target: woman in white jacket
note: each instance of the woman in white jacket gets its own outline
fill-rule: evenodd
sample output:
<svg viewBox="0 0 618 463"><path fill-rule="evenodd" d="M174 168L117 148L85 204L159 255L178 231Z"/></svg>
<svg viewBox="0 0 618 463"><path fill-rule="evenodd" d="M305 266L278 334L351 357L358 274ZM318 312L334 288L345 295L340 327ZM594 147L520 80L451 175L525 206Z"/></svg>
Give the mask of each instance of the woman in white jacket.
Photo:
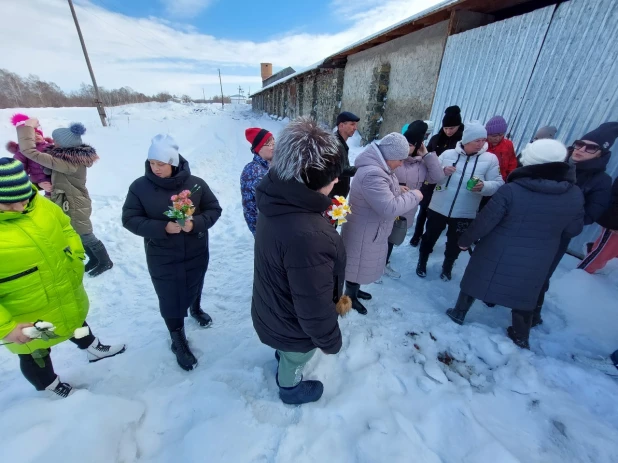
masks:
<svg viewBox="0 0 618 463"><path fill-rule="evenodd" d="M441 234L447 226L447 239L444 262L442 268L441 279L448 282L452 277L452 268L461 251L458 245L458 239L476 216L481 200L483 196L492 196L504 182L500 173L498 158L493 153L488 153L487 134L485 127L477 122L466 123L462 139L455 149L445 151L439 159L446 175L436 186L428 211L428 219L425 233L422 237L419 252L419 260L416 272L419 277L425 278L428 258ZM467 190L467 183L473 176L480 180L471 190Z"/></svg>

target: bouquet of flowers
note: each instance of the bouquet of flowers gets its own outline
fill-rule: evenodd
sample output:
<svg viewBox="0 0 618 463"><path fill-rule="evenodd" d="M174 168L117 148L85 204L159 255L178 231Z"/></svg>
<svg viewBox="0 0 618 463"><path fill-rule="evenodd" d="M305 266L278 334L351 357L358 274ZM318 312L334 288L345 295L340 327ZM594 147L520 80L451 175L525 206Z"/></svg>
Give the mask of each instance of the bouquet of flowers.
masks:
<svg viewBox="0 0 618 463"><path fill-rule="evenodd" d="M331 224L339 226L347 222L346 216L351 213L351 209L346 198L342 196L335 196L332 201L332 204L326 212L327 218L330 220Z"/></svg>
<svg viewBox="0 0 618 463"><path fill-rule="evenodd" d="M192 219L195 209L195 207L190 199L191 195L197 192L200 188L197 184L190 190L184 190L177 195L173 195L171 198L173 205L169 207L169 210L164 213L167 217L173 219L182 227L184 227L187 221Z"/></svg>

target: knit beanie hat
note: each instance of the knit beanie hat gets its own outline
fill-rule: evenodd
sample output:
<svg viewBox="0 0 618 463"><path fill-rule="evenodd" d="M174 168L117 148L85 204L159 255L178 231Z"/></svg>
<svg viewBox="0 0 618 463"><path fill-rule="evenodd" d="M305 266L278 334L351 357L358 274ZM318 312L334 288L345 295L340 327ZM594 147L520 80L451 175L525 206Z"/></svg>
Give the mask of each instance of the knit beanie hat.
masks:
<svg viewBox="0 0 618 463"><path fill-rule="evenodd" d="M316 191L328 185L343 172L343 159L339 150L339 143L334 134L320 127L315 120L305 117L300 117L293 121L280 133L278 142L276 145L271 170L277 177L284 181L295 180L304 184L310 189Z"/></svg>
<svg viewBox="0 0 618 463"><path fill-rule="evenodd" d="M11 122L13 126L23 125L23 121L24 122L31 118L30 117L24 114L18 113L14 115L13 115L11 119ZM43 137L44 135L41 129L39 128L34 128L35 132L39 134Z"/></svg>
<svg viewBox="0 0 618 463"><path fill-rule="evenodd" d="M148 160L152 160L162 162L178 168L179 162L179 148L177 143L173 137L163 134L157 134L152 140L151 145L148 151Z"/></svg>
<svg viewBox="0 0 618 463"><path fill-rule="evenodd" d="M488 135L504 134L507 132L508 126L506 120L501 116L494 116L486 123L485 127Z"/></svg>
<svg viewBox="0 0 618 463"><path fill-rule="evenodd" d="M461 142L464 145L478 139L487 139L487 131L483 125L478 121L472 121L465 124L465 126Z"/></svg>
<svg viewBox="0 0 618 463"><path fill-rule="evenodd" d="M22 163L20 161L5 157L0 159L0 203L7 204L17 203L29 199L33 193L32 185Z"/></svg>
<svg viewBox="0 0 618 463"><path fill-rule="evenodd" d="M56 146L60 148L78 147L83 144L81 137L86 131L86 128L80 123L73 123L67 128L58 128L52 132L52 137Z"/></svg>
<svg viewBox="0 0 618 463"><path fill-rule="evenodd" d="M609 150L618 137L618 122L607 122L602 124L596 129L588 133L580 139L592 141L599 145L604 153L609 152Z"/></svg>
<svg viewBox="0 0 618 463"><path fill-rule="evenodd" d="M409 144L414 146L417 151L425 137L428 127L427 123L421 120L417 120L408 125L408 127L404 134L404 136Z"/></svg>
<svg viewBox="0 0 618 463"><path fill-rule="evenodd" d="M565 162L567 155L567 149L560 141L549 139L541 139L528 144L521 153L520 161L523 166L528 166L547 163L558 162Z"/></svg>
<svg viewBox="0 0 618 463"><path fill-rule="evenodd" d="M534 141L542 139L554 139L556 135L557 131L557 128L553 126L545 126L540 128L539 128L533 138L533 142Z"/></svg>
<svg viewBox="0 0 618 463"><path fill-rule="evenodd" d="M444 127L453 127L458 126L462 124L461 111L458 106L450 106L445 110L445 114L443 118L442 125Z"/></svg>
<svg viewBox="0 0 618 463"><path fill-rule="evenodd" d="M245 135L248 142L251 143L251 150L254 154L258 154L264 145L269 141L272 136L271 132L265 129L255 128L249 128L245 130Z"/></svg>
<svg viewBox="0 0 618 463"><path fill-rule="evenodd" d="M408 157L409 149L408 139L401 134L394 132L388 134L377 143L375 143L384 159L393 161L404 160Z"/></svg>

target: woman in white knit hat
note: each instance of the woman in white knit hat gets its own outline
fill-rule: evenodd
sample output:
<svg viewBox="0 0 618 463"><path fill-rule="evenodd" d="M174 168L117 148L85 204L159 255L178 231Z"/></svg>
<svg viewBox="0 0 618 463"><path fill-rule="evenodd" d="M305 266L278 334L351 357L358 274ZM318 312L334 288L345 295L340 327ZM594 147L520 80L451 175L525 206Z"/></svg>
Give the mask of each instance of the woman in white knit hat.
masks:
<svg viewBox="0 0 618 463"><path fill-rule="evenodd" d="M558 249L563 236L575 236L582 231L584 220L584 199L580 190L575 184L575 176L566 160L567 150L563 144L554 140L542 139L528 145L522 153L521 162L523 166L512 172L503 186L493 195L492 199L460 238L459 245L465 250L478 241L461 282L461 291L455 307L447 311L447 315L456 323L461 325L474 300L479 299L489 304L499 305L512 309L512 325L507 331L509 337L520 347L529 348L528 340L534 308L548 272Z"/></svg>
<svg viewBox="0 0 618 463"><path fill-rule="evenodd" d="M170 136L161 134L154 137L145 164L145 175L134 181L130 187L122 212L122 220L124 227L133 233L144 238L147 265L159 303L160 312L170 333L172 343L171 348L180 367L188 371L197 366L197 360L191 351L185 335L184 320L189 309L192 317L203 327L208 327L213 321L201 308L201 295L209 260L209 246L208 231L218 220L222 211L217 199L204 180L191 174L188 163L179 153L178 143ZM180 223L164 214L177 199L177 195L186 190L193 191L189 198L195 208L192 217Z"/></svg>
<svg viewBox="0 0 618 463"><path fill-rule="evenodd" d="M416 272L419 277L425 278L428 258L445 227L447 230L447 240L441 278L446 281L451 280L451 274L454 263L460 252L457 241L461 235L476 216L482 198L493 195L504 182L500 173L499 160L494 154L488 152L487 132L484 126L477 121L466 123L462 139L454 149L446 151L439 157L446 176L436 186L427 214L428 219L425 233L423 234L419 250L419 260ZM474 177L479 180L474 187L468 188L468 181Z"/></svg>

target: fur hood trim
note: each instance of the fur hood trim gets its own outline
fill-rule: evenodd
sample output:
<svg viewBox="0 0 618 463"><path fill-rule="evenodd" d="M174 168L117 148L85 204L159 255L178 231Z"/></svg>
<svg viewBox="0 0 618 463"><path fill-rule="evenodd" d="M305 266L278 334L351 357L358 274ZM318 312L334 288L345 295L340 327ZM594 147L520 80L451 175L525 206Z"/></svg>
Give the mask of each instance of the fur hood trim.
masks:
<svg viewBox="0 0 618 463"><path fill-rule="evenodd" d="M68 148L53 147L49 148L45 151L52 156L74 165L79 166L91 167L99 158L94 148L88 145L84 144L77 147L66 147Z"/></svg>

